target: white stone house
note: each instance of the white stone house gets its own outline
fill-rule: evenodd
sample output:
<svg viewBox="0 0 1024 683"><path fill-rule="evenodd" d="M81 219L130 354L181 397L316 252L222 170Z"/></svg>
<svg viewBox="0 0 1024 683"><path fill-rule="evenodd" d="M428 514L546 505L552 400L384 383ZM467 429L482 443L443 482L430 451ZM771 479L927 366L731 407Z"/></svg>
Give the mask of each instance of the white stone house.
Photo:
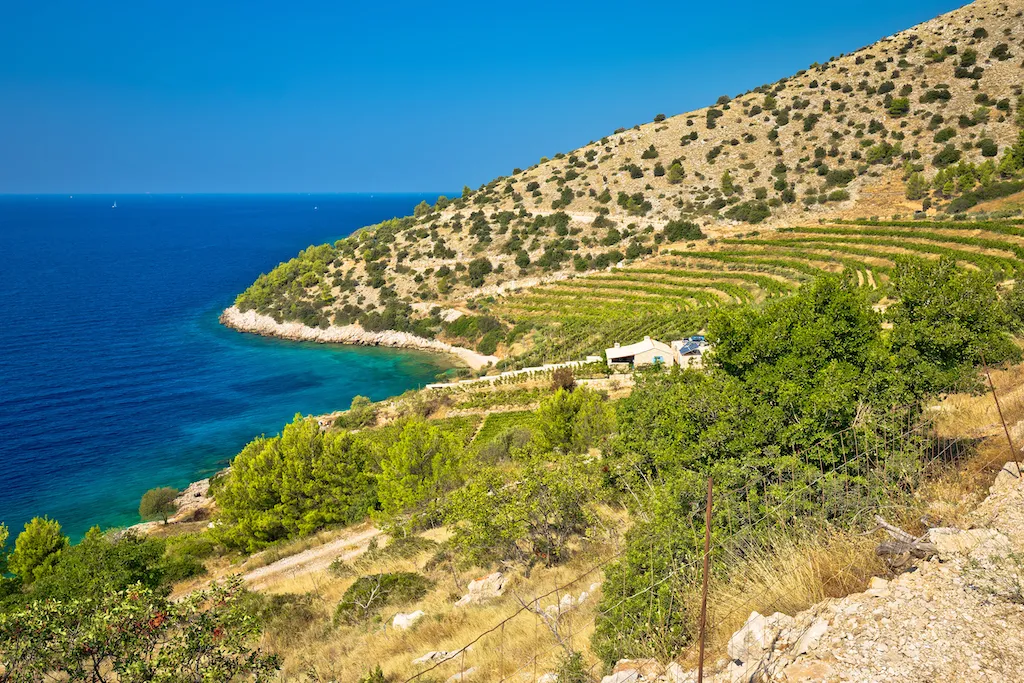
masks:
<svg viewBox="0 0 1024 683"><path fill-rule="evenodd" d="M646 335L643 341L624 346L616 343L614 347L606 349L607 362L609 366L626 364L636 367L651 365L659 363L667 368L676 364L676 354L672 347Z"/></svg>

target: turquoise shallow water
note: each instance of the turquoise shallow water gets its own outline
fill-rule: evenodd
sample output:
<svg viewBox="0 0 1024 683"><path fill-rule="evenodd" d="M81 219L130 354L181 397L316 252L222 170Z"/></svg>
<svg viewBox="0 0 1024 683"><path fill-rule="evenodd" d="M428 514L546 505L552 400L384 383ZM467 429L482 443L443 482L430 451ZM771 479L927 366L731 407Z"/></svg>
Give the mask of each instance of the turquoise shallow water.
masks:
<svg viewBox="0 0 1024 683"><path fill-rule="evenodd" d="M255 276L308 245L336 239L363 225L411 212L421 195L337 196L0 197L0 288L2 292L0 335L0 519L14 531L32 516L45 514L60 520L66 532L76 538L91 525L111 526L135 523L139 498L146 489L161 485L182 486L217 470L253 436L277 432L297 412L309 414L344 408L357 393L379 400L429 382L448 365L449 359L421 352L289 342L238 333L220 326L216 317Z"/></svg>

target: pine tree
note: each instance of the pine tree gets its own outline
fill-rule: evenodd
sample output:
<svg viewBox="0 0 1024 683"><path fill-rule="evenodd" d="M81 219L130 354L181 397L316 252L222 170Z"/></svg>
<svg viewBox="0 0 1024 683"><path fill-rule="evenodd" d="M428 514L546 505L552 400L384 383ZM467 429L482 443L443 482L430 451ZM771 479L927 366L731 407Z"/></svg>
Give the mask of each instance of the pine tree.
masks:
<svg viewBox="0 0 1024 683"><path fill-rule="evenodd" d="M928 186L921 173L916 172L911 174L907 181L906 188L906 198L912 200L918 200L923 198Z"/></svg>
<svg viewBox="0 0 1024 683"><path fill-rule="evenodd" d="M729 196L736 193L736 189L730 172L726 170L721 179L721 188L724 195Z"/></svg>
<svg viewBox="0 0 1024 683"><path fill-rule="evenodd" d="M668 173L668 182L671 184L679 184L685 176L683 169L680 163L678 161L671 163Z"/></svg>

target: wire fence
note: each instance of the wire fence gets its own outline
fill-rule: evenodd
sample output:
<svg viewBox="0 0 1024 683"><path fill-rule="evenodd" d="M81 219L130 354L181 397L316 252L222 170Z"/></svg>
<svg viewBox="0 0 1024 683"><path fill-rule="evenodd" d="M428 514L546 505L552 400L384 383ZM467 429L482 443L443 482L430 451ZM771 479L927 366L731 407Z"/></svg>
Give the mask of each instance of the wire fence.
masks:
<svg viewBox="0 0 1024 683"><path fill-rule="evenodd" d="M834 532L862 534L875 530L874 515L900 521L918 509L914 492L972 454L981 437L943 436L936 421L942 414L907 405L878 414L860 414L851 427L826 436L807 449L775 453L758 467L751 467L740 481L716 482L711 512L710 555L713 576L724 577L729 570L771 555L773 541L805 535ZM590 635L599 627L606 642L630 642L642 634L649 645L638 655L645 679L668 675L673 661L688 653L677 645L688 638L694 644L699 636L698 616L692 600L700 594L707 503L695 497L688 513L679 517L672 542L663 542L652 535L648 549L635 540L542 594L516 597L520 607L452 652L438 653L403 683L434 681L554 681L553 673L570 654L588 651ZM790 577L768 571L757 590L740 596L709 595L707 633L741 622L753 610L769 614L780 604L790 604L786 589ZM598 600L604 570L646 549L648 574L627 584L631 590L605 594ZM855 555L818 580L825 586L857 572L864 556ZM582 661L580 674L599 681L604 664L592 655ZM1003 422L1006 438L1015 457L1011 431ZM688 552L680 552L679 539L684 539Z"/></svg>

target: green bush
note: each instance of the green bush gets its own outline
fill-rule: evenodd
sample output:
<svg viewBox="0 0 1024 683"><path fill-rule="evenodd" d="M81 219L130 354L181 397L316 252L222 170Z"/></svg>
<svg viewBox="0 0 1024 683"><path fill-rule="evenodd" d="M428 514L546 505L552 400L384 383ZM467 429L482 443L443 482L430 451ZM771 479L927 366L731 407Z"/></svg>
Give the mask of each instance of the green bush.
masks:
<svg viewBox="0 0 1024 683"><path fill-rule="evenodd" d="M124 590L136 584L165 593L164 585L189 572L176 569L173 576L168 577L168 565L181 565L181 559L168 563L165 559L165 542L128 532L120 536L108 536L101 533L98 527L94 527L85 536L82 541L61 551L58 560L50 570L38 578L32 586L32 599L72 600L89 597L98 598L106 591Z"/></svg>
<svg viewBox="0 0 1024 683"><path fill-rule="evenodd" d="M984 157L995 157L998 153L998 146L993 139L985 138L978 143L978 146Z"/></svg>
<svg viewBox="0 0 1024 683"><path fill-rule="evenodd" d="M335 611L335 623L353 626L364 622L381 611L385 607L409 603L421 599L433 586L433 582L419 574L408 572L370 574L358 578L345 592Z"/></svg>
<svg viewBox="0 0 1024 683"><path fill-rule="evenodd" d="M587 665L581 653L573 651L563 652L559 659L556 670L557 680L561 683L592 683L594 679L590 674L590 669Z"/></svg>
<svg viewBox="0 0 1024 683"><path fill-rule="evenodd" d="M485 355L493 355L497 350L499 342L503 340L504 334L498 330L494 330L485 334L477 345L477 351Z"/></svg>
<svg viewBox="0 0 1024 683"><path fill-rule="evenodd" d="M334 425L335 427L351 429L359 429L367 426L376 420L377 411L372 402L368 397L358 395L353 397L348 410L336 419Z"/></svg>
<svg viewBox="0 0 1024 683"><path fill-rule="evenodd" d="M765 202L754 200L748 200L748 201L733 205L725 212L725 216L730 219L755 224L760 223L771 215L770 209Z"/></svg>
<svg viewBox="0 0 1024 683"><path fill-rule="evenodd" d="M702 231L698 224L680 219L673 219L668 222L663 231L664 236L667 242L691 241L705 239L706 235Z"/></svg>
<svg viewBox="0 0 1024 683"><path fill-rule="evenodd" d="M180 681L195 680L198 671L204 681L248 680L269 683L280 665L277 656L264 653L257 647L262 624L246 610L245 592L239 578L203 591L198 591L173 601L142 585L68 600L35 601L25 607L0 614L0 652L4 653L4 678L13 681L39 681L41 672L58 680Z"/></svg>
<svg viewBox="0 0 1024 683"><path fill-rule="evenodd" d="M856 173L851 169L836 169L834 170L830 170L826 175L826 186L846 186L856 178Z"/></svg>
<svg viewBox="0 0 1024 683"><path fill-rule="evenodd" d="M432 523L445 494L458 487L462 482L466 465L463 440L456 434L439 426L420 420L411 420L402 427L399 438L387 448L380 463L380 473L377 477L377 491L382 517L393 522L399 515L412 516L412 526Z"/></svg>
<svg viewBox="0 0 1024 683"><path fill-rule="evenodd" d="M537 445L545 452L558 451L565 453L582 453L599 444L612 432L614 425L614 413L602 395L589 389L579 389L572 391L560 389L550 397L542 401L536 413L535 429Z"/></svg>
<svg viewBox="0 0 1024 683"><path fill-rule="evenodd" d="M468 268L468 276L469 284L473 287L479 287L483 286L486 276L493 271L493 267L490 261L485 257L479 257L470 262Z"/></svg>
<svg viewBox="0 0 1024 683"><path fill-rule="evenodd" d="M531 566L538 562L550 567L568 556L568 542L572 537L583 534L595 522L590 507L597 484L588 466L572 456L538 455L525 460L511 475L507 467L483 469L462 489L454 495L447 511L447 521L454 529L452 543L466 561L483 567L499 561L511 561Z"/></svg>
<svg viewBox="0 0 1024 683"><path fill-rule="evenodd" d="M892 279L893 292L898 301L887 310L887 318L892 322L891 345L896 369L917 395L968 388L983 354L988 362L995 364L1020 358L1020 351L1003 331L1007 324L1005 312L998 299L991 273L960 270L952 258L945 256L936 261L898 257Z"/></svg>
<svg viewBox="0 0 1024 683"><path fill-rule="evenodd" d="M953 164L960 160L962 155L961 152L951 145L948 145L936 155L933 160L933 164L939 168L944 168Z"/></svg>
<svg viewBox="0 0 1024 683"><path fill-rule="evenodd" d="M906 97L899 97L892 100L888 107L889 114L895 117L903 116L909 113L910 109L910 100Z"/></svg>
<svg viewBox="0 0 1024 683"><path fill-rule="evenodd" d="M995 182L971 192L967 192L952 201L947 209L951 213L957 213L962 212L982 202L1011 195L1024 190L1024 181L1013 181L1011 182Z"/></svg>

